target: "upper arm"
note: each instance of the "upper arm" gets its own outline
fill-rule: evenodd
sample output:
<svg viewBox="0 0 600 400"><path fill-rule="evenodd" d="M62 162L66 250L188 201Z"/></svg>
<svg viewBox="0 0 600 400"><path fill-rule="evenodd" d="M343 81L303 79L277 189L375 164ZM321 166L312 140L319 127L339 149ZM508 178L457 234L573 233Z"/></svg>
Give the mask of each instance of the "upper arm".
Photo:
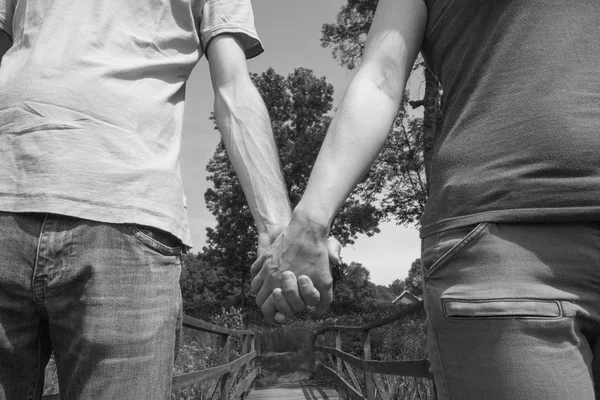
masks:
<svg viewBox="0 0 600 400"><path fill-rule="evenodd" d="M212 84L216 94L227 88L239 87L241 85L251 83L247 66L246 57L241 43L233 35L223 34L212 39L207 49L207 53Z"/></svg>
<svg viewBox="0 0 600 400"><path fill-rule="evenodd" d="M427 9L423 0L380 0L366 41L363 60L359 71L368 76L389 96L395 100L400 101L403 95L403 90L411 71L412 66L421 47L427 21Z"/></svg>
<svg viewBox="0 0 600 400"><path fill-rule="evenodd" d="M4 31L0 29L0 64L4 55L12 45L12 41L9 35Z"/></svg>

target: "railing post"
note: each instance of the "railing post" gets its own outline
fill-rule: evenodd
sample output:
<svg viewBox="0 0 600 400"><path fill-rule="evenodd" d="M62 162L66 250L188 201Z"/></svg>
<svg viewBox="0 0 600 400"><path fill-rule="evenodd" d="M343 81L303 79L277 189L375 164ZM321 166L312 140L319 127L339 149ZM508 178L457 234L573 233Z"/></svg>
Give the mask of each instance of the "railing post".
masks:
<svg viewBox="0 0 600 400"><path fill-rule="evenodd" d="M227 373L222 376L220 388L220 400L228 400L230 373ZM227 364L229 362L230 354L230 335L225 334L221 336L224 341L223 348L223 364Z"/></svg>
<svg viewBox="0 0 600 400"><path fill-rule="evenodd" d="M340 330L336 330L336 348L339 352L340 351L342 350L341 343L341 332ZM341 377L342 375L342 359L338 356L336 356L336 366L337 372Z"/></svg>
<svg viewBox="0 0 600 400"><path fill-rule="evenodd" d="M336 367L337 373L341 379L343 377L342 361L341 357L340 357L336 355ZM336 348L338 351L342 351L341 338L341 332L340 330L336 330ZM342 394L345 395L346 393L345 389L343 385L340 385L339 391L341 395Z"/></svg>
<svg viewBox="0 0 600 400"><path fill-rule="evenodd" d="M374 384L373 379L372 372L365 370L366 395L367 400L374 400ZM371 351L370 334L370 330L366 330L368 331L363 331L363 347L364 355L363 359L371 362Z"/></svg>
<svg viewBox="0 0 600 400"><path fill-rule="evenodd" d="M261 353L260 342L257 341L257 339L256 335L254 335L252 341L251 347L252 351L257 351L257 356L258 357L253 360L253 365L257 370L257 375L258 377L261 373L261 365L260 361ZM253 386L254 388L254 383Z"/></svg>
<svg viewBox="0 0 600 400"><path fill-rule="evenodd" d="M239 379L240 383L244 379L247 370L252 369L248 368L246 364L244 364L241 368L236 371L234 376L233 377L234 381L232 382L236 382ZM250 336L244 333L243 338L241 353L241 357L249 353L250 341ZM241 399L245 399L245 392L241 394ZM240 377L236 379L238 372Z"/></svg>

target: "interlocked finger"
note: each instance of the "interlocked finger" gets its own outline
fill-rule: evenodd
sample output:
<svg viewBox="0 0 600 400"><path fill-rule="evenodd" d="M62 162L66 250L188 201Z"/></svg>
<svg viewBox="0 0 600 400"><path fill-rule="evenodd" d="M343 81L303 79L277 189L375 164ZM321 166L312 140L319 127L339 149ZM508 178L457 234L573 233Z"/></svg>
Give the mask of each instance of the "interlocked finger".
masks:
<svg viewBox="0 0 600 400"><path fill-rule="evenodd" d="M275 320L274 318L276 311L275 301L273 297L274 296L270 296L262 303L261 307L261 311L263 314L267 322L273 325L278 325Z"/></svg>
<svg viewBox="0 0 600 400"><path fill-rule="evenodd" d="M306 308L306 304L302 298L301 294L300 294L297 280L295 274L289 271L285 271L282 275L282 285L283 293L288 302L292 309L296 312L300 311Z"/></svg>
<svg viewBox="0 0 600 400"><path fill-rule="evenodd" d="M306 305L313 307L317 306L320 302L321 298L319 291L315 288L313 283L311 279L306 275L302 275L297 279L299 291Z"/></svg>
<svg viewBox="0 0 600 400"><path fill-rule="evenodd" d="M288 316L293 316L295 313L286 298L281 288L278 288L273 291L273 296L277 310L282 313Z"/></svg>

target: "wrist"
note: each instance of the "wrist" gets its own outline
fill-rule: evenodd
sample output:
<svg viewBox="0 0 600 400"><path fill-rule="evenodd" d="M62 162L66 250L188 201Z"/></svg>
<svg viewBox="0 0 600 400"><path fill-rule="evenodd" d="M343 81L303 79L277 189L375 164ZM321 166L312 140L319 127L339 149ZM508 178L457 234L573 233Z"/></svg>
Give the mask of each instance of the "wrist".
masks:
<svg viewBox="0 0 600 400"><path fill-rule="evenodd" d="M332 218L328 218L324 213L320 213L315 209L310 209L299 203L292 213L292 218L290 224L302 225L304 230L308 230L324 238L329 236L330 226Z"/></svg>

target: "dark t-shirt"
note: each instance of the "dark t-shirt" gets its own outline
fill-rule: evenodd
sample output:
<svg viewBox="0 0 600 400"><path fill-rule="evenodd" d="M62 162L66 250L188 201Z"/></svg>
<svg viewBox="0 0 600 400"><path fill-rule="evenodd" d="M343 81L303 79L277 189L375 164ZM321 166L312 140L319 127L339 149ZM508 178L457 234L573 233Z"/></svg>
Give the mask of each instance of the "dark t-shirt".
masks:
<svg viewBox="0 0 600 400"><path fill-rule="evenodd" d="M444 91L442 133L435 143L430 182L430 197L422 222L421 237L446 229L483 222L539 222L600 220L600 0L426 0L429 15L422 53L428 65L440 80Z"/></svg>

